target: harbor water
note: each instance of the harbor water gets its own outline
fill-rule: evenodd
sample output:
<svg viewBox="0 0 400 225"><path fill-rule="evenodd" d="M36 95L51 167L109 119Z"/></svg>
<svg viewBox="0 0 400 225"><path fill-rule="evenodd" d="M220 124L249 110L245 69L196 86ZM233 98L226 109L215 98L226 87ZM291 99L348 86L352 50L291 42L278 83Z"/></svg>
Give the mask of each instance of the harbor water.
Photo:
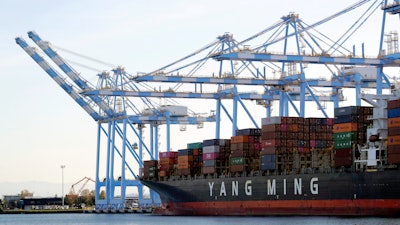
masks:
<svg viewBox="0 0 400 225"><path fill-rule="evenodd" d="M295 225L295 224L320 225L326 224L333 225L380 225L393 225L400 224L400 218L386 218L364 217L355 218L353 217L270 217L186 217L164 216L159 216L148 214L0 214L0 224L3 225L88 225L92 224L95 225L109 224L118 225L185 225L189 224L192 225L282 225L286 224Z"/></svg>

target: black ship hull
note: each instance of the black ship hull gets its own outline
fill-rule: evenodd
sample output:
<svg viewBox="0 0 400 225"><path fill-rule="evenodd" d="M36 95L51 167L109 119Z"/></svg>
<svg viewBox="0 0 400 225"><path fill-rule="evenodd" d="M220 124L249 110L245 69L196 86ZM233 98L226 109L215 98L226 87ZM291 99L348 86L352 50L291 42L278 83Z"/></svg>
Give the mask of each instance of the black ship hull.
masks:
<svg viewBox="0 0 400 225"><path fill-rule="evenodd" d="M277 175L261 176L249 176L217 178L193 178L186 180L157 181L143 180L142 183L160 194L163 206L155 212L164 215L253 215L258 216L281 215L323 215L346 216L400 216L400 170L388 170L380 172L338 173L314 174Z"/></svg>

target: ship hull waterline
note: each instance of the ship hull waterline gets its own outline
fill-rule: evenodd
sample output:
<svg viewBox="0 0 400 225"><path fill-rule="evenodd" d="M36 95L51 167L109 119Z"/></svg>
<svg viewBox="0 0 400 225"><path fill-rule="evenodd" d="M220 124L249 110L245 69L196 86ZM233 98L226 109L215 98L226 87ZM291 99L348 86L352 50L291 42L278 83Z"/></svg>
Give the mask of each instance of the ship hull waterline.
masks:
<svg viewBox="0 0 400 225"><path fill-rule="evenodd" d="M373 200L284 200L278 201L274 200L258 201L252 201L202 202L170 203L163 204L161 208L156 209L154 213L159 215L194 216L377 216L398 217L400 212L400 200L396 199L375 199Z"/></svg>

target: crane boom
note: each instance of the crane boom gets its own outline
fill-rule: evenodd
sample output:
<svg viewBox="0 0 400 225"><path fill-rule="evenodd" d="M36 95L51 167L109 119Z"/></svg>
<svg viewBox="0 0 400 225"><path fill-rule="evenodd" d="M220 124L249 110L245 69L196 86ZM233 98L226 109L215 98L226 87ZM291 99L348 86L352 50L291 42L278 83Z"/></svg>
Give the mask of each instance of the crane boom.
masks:
<svg viewBox="0 0 400 225"><path fill-rule="evenodd" d="M72 85L68 84L61 76L61 75L48 64L37 52L34 48L29 46L26 42L26 41L19 37L15 39L17 43L27 54L31 56L31 57L42 69L46 71L51 78L66 92L89 114L93 119L97 121L100 119L98 114L90 105L85 99L74 90Z"/></svg>
<svg viewBox="0 0 400 225"><path fill-rule="evenodd" d="M63 58L59 56L57 52L52 49L48 42L43 41L34 31L28 32L28 36L45 52L47 56L49 56L52 61L59 66L59 67L67 76L71 78L76 85L83 91L93 90L93 86L91 88L87 81L84 80L72 67L67 64ZM114 112L100 97L96 96L89 96L108 116L114 116Z"/></svg>

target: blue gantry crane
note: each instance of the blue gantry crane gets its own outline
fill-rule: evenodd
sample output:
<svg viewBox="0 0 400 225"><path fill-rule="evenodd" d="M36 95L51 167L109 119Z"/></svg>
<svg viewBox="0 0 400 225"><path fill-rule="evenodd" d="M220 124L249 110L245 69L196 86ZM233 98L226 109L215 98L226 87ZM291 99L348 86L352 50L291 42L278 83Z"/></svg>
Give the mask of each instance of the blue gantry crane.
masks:
<svg viewBox="0 0 400 225"><path fill-rule="evenodd" d="M50 45L33 32L28 32L29 36L74 83L69 83L20 37L16 39L17 43L98 123L98 136L96 166L96 208L104 210L117 210L125 207L124 203L126 187L138 186L141 203L150 204L156 203L157 196L151 193L152 197L147 203L144 199L140 183L137 179L137 168L143 166L143 152L147 152L152 160L158 158L158 127L164 124L166 128L166 151L170 151L170 126L174 124L201 124L205 122L216 122L215 138L220 138L222 118L224 114L232 124L231 134L235 134L240 122L248 118L251 126L258 127L258 123L245 102L249 100L264 108L266 117L271 116L273 107L277 106L279 116L287 116L291 113L306 117L306 104L314 101L323 117L329 117L323 102L332 102L335 108L346 98L342 89L351 89L355 91L355 100L357 105L361 105L361 93L365 90L376 90L377 95L393 85L383 71L387 67L399 67L398 37L396 32L384 33L387 15L397 15L400 11L400 4L398 0L390 2L386 0L380 1L361 0L334 14L310 25L300 19L299 14L291 13L282 17L280 21L240 42L235 40L232 34L226 33L204 47L182 58L151 72L132 76L121 67L115 68L110 72L100 73L96 88L87 82L54 51ZM378 56L371 58L366 58L363 43L361 54L356 54L355 47L351 48L346 47L347 42L379 8L383 13ZM215 101L215 115L210 117L191 116L171 113L167 108L151 100L151 99L210 99ZM363 12L358 12L354 23L335 40L317 30L318 27L348 13L353 12L362 8ZM308 75L308 71L322 71L327 70L330 78L318 78ZM143 134L145 126L149 126L150 144L144 141ZM102 189L106 191L106 199L100 199L99 194ZM122 159L119 165L115 164L116 158ZM387 49L382 48L386 37ZM120 189L120 196L117 196L116 188ZM101 179L102 169L106 178ZM239 113L239 105L245 113ZM128 179L127 170L133 179Z"/></svg>
<svg viewBox="0 0 400 225"><path fill-rule="evenodd" d="M99 79L96 87L88 82L65 61L52 47L49 42L44 41L34 31L27 34L67 76L73 82L70 83L38 53L36 49L28 45L26 41L17 36L16 41L50 76L98 123L98 133L96 167L96 209L101 210L122 210L126 207L125 202L127 187L136 187L140 203L143 208L160 204L158 196L150 190L150 198L144 198L143 187L138 180L138 168L143 167L143 152L148 153L150 159L158 159L158 126L166 124L168 133L171 125L178 124L197 124L216 121L213 117L192 116L184 115L175 115L169 112L167 106L160 111L156 104L145 97L139 98L142 105L123 96L109 96L85 95L81 93L97 89L123 90L140 91L139 85L133 84L121 85L128 81L128 75L122 67L115 68L110 72L103 72L98 75ZM143 142L143 130L146 124L150 126L150 143ZM140 106L152 110L151 114L143 115ZM167 149L169 149L170 135L167 133ZM101 191L105 191L105 199L100 198ZM130 178L125 172L129 172Z"/></svg>

